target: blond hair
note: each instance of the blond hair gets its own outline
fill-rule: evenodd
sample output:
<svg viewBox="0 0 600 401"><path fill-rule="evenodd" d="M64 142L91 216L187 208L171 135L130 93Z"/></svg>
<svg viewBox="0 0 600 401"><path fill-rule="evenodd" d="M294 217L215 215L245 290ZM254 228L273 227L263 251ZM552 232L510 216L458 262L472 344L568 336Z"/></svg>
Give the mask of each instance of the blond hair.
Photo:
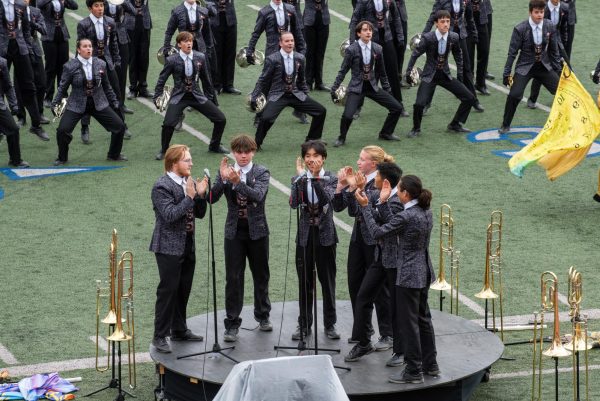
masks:
<svg viewBox="0 0 600 401"><path fill-rule="evenodd" d="M377 164L384 162L394 162L394 157L386 153L383 148L375 145L369 145L362 148L362 152L363 151L368 154L371 160Z"/></svg>
<svg viewBox="0 0 600 401"><path fill-rule="evenodd" d="M178 144L174 144L169 147L165 153L164 158L164 164L165 172L169 172L173 169L173 165L182 160L184 156L186 151L189 151L189 147L185 145Z"/></svg>

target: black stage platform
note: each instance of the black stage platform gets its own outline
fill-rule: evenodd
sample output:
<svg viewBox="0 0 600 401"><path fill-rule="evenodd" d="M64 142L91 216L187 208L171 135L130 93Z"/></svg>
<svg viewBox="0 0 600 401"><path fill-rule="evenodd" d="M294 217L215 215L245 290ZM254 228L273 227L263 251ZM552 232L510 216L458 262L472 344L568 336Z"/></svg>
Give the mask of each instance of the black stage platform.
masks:
<svg viewBox="0 0 600 401"><path fill-rule="evenodd" d="M439 377L426 377L423 385L404 385L388 383L387 376L401 371L402 367L392 368L384 366L392 351L375 352L356 362L346 363L343 358L353 346L346 341L351 332L352 315L350 301L337 301L338 320L337 327L342 336L342 340L331 340L325 337L320 318L318 342L320 348L340 348L342 353L320 352L331 355L334 365L351 367L351 371L336 369L342 385L351 400L467 400L481 380L485 372L502 354L504 347L499 338L478 325L462 318L437 311L432 311L438 355L437 360L442 372ZM205 337L204 342L172 342L172 354L160 354L150 345L150 356L159 365L163 380L165 399L176 401L212 399L234 365L232 361L216 353L177 360L177 356L211 350L214 343L213 314L188 318L188 327ZM298 301L288 301L285 306L280 342L279 337L283 303L272 304L271 320L275 329L271 332L260 332L254 319L252 306L245 306L242 314L243 322L235 348L223 352L239 361L298 355L298 350L274 350L275 345L296 347L298 343L291 340L291 334L295 331L298 311ZM224 311L218 311L219 342L222 347L232 345L222 340ZM315 334L307 338L312 347ZM302 354L313 354L312 350Z"/></svg>

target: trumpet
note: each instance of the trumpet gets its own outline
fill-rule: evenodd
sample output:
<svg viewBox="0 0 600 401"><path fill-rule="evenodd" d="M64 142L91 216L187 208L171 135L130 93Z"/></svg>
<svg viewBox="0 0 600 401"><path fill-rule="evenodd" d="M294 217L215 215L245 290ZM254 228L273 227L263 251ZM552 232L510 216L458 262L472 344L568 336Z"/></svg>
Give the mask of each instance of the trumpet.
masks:
<svg viewBox="0 0 600 401"><path fill-rule="evenodd" d="M172 92L173 88L169 85L165 85L163 91L163 92L160 96L156 98L155 103L156 106L158 110L158 112L164 112L167 108L168 107Z"/></svg>

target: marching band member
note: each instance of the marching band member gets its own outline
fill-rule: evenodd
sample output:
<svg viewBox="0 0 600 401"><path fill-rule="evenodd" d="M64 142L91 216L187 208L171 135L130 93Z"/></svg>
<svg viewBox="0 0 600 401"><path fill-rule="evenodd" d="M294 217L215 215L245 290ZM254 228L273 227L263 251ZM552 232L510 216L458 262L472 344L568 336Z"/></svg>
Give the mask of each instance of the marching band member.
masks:
<svg viewBox="0 0 600 401"><path fill-rule="evenodd" d="M224 195L227 202L227 217L225 222L224 245L226 281L225 292L225 307L226 311L224 341L229 342L237 342L239 329L242 322L240 315L243 307L244 297L244 275L247 259L252 275L254 287L254 318L259 323L259 331L272 331L272 325L269 319L271 305L268 294L269 274L269 230L265 213L265 203L269 186L270 174L267 168L252 161L257 148L255 141L247 135L241 134L231 140L231 149L235 162L234 166L229 165L227 156L222 159L218 176L211 190L210 202L215 203Z"/></svg>
<svg viewBox="0 0 600 401"><path fill-rule="evenodd" d="M305 0L305 5L303 19L306 44L306 78L307 84L310 90L314 88L316 90L329 92L330 88L323 83L323 64L329 36L330 15L327 0Z"/></svg>
<svg viewBox="0 0 600 401"><path fill-rule="evenodd" d="M260 93L266 93L267 103L263 111L256 133L256 142L259 150L269 130L281 112L286 107L292 107L297 110L313 117L306 141L321 138L327 109L308 95L308 89L305 78L305 59L302 54L294 50L295 39L291 32L282 32L280 39L280 51L271 55L266 58L262 72L251 95L251 107L256 110L256 100Z"/></svg>
<svg viewBox="0 0 600 401"><path fill-rule="evenodd" d="M69 91L66 108L60 120L57 130L58 156L53 165L58 166L67 164L69 145L72 140L72 132L77 123L87 114L95 118L107 131L111 132L110 146L107 155L107 160L118 161L127 161L126 157L120 153L122 148L125 125L117 113L119 109L119 102L109 82L106 62L93 56L92 43L90 39L84 38L77 41L77 56L64 65L60 84L52 104L53 111Z"/></svg>
<svg viewBox="0 0 600 401"><path fill-rule="evenodd" d="M179 32L187 31L193 34L194 38L193 50L199 51L207 56L207 48L213 47L213 41L210 24L208 9L197 4L196 0L187 0L173 8L165 32L163 46L167 53L172 37L176 30Z"/></svg>
<svg viewBox="0 0 600 401"><path fill-rule="evenodd" d="M490 95L485 82L486 77L485 75L489 59L490 46L488 26L489 28L489 18L491 5L490 0L471 0L473 14L473 18L477 32L477 40L473 40L473 37L468 37L467 42L469 67L473 75L475 73L475 89L481 94L486 96Z"/></svg>
<svg viewBox="0 0 600 401"><path fill-rule="evenodd" d="M236 95L240 95L241 91L234 87L235 63L237 44L237 21L234 0L215 0L214 3L217 11L214 16L211 16L211 26L215 42L215 49L217 60L217 72L213 78L215 89L222 92Z"/></svg>
<svg viewBox="0 0 600 401"><path fill-rule="evenodd" d="M164 67L159 76L154 93L154 102L158 109L157 101L163 94L165 84L170 76L173 75L174 85L162 127L161 138L161 149L156 156L156 160L162 160L171 140L175 127L184 109L189 106L195 109L208 118L213 124L213 131L208 150L214 153L228 153L228 150L221 146L221 140L226 123L225 115L219 110L217 97L210 79L206 57L203 53L193 50L194 35L185 31L177 35L176 42L180 52L167 58ZM202 87L199 86L199 80L202 80Z"/></svg>
<svg viewBox="0 0 600 401"><path fill-rule="evenodd" d="M373 33L373 25L368 21L360 21L355 28L355 34L359 39L346 48L343 62L331 90L332 99L336 99L335 93L343 81L347 72L351 70L351 79L347 89L345 108L340 123L340 133L334 144L334 147L343 146L354 115L367 96L382 106L388 109L388 115L379 133L379 139L386 140L400 140L393 132L404 107L391 95L391 90L385 68L382 47L378 44L371 41ZM377 85L381 81L382 89Z"/></svg>
<svg viewBox="0 0 600 401"><path fill-rule="evenodd" d="M135 11L134 15L125 14L124 24L126 27L130 41L130 50L129 54L130 58L129 73L129 91L127 98L131 100L138 96L148 98L153 98L154 94L148 91L147 76L149 60L150 35L152 27L152 21L149 8L148 0L124 0L129 2L133 7Z"/></svg>
<svg viewBox="0 0 600 401"><path fill-rule="evenodd" d="M15 122L11 114L16 114L18 110L18 106L13 86L11 81L6 59L0 56L0 127L2 127L2 132L6 137L9 156L9 165L15 167L28 168L29 164L21 158L19 128ZM8 108L4 101L5 94L9 104Z"/></svg>
<svg viewBox="0 0 600 401"><path fill-rule="evenodd" d="M293 209L300 207L300 217L296 240L296 266L299 282L299 309L298 326L291 339L296 340L311 334L311 327L313 323L313 291L317 291L313 286L313 266L316 266L316 273L321 284L323 303L323 320L325 328L325 335L330 339L336 339L340 338L335 326L337 319L335 298L336 272L336 244L338 240L333 218L333 212L332 201L337 183L337 179L334 174L324 169L323 165L327 157L327 151L323 142L319 140L310 140L301 145L301 155L296 162L297 175L292 178L290 204Z"/></svg>

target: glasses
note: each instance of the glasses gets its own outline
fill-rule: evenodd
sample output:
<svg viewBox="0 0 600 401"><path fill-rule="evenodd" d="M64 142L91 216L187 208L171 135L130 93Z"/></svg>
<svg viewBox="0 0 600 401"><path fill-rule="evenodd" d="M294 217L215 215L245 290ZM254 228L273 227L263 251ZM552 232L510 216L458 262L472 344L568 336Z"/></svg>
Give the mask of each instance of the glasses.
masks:
<svg viewBox="0 0 600 401"><path fill-rule="evenodd" d="M189 159L184 159L180 161L182 162L187 163L189 163L187 164L192 163L192 159L190 157Z"/></svg>

